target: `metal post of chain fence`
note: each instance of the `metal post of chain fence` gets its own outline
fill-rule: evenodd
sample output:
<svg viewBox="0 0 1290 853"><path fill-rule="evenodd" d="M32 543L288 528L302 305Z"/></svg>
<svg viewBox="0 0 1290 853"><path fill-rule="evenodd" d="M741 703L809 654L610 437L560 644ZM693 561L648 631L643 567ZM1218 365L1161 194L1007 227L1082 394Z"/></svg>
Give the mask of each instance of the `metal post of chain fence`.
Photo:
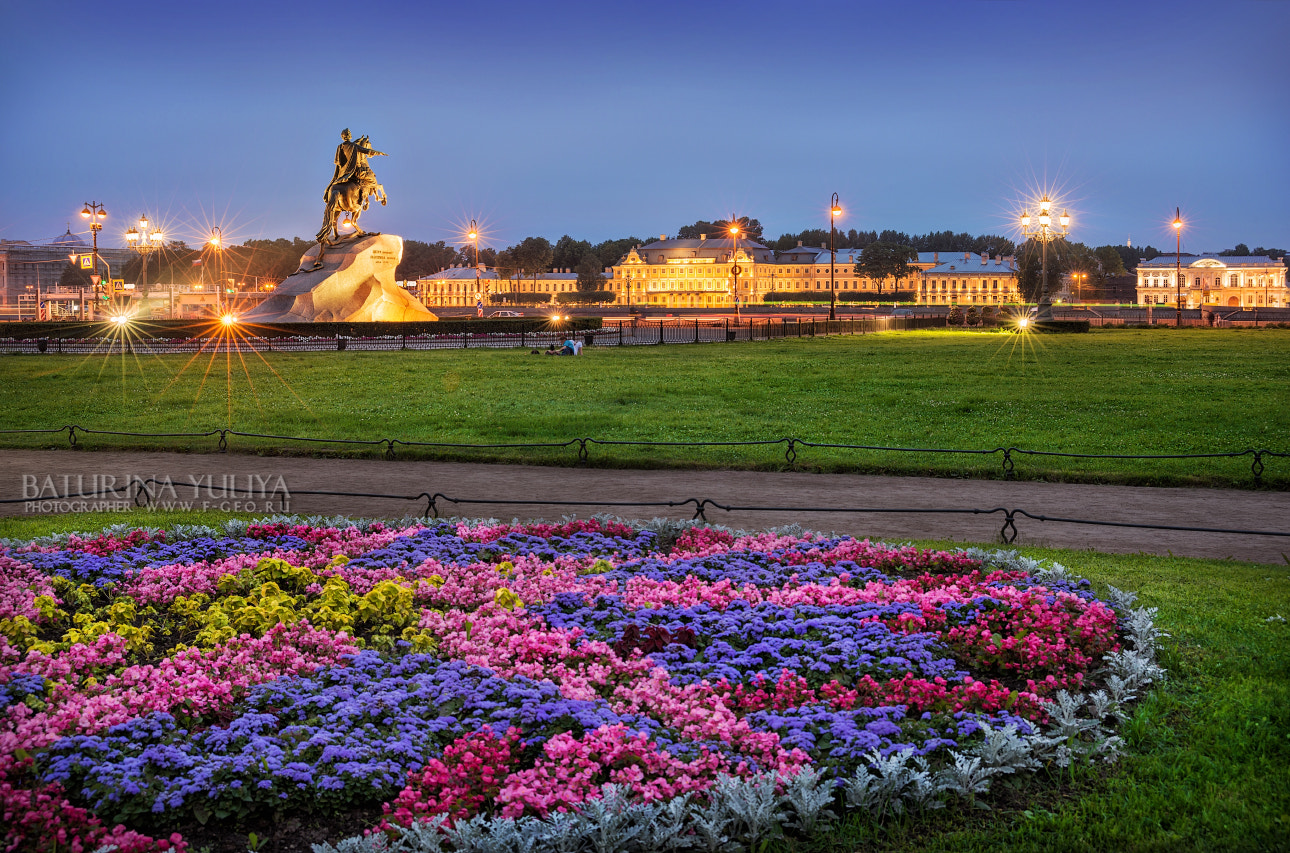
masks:
<svg viewBox="0 0 1290 853"><path fill-rule="evenodd" d="M700 342L699 333L699 325L700 321L697 317L694 321L694 343L698 344Z"/></svg>
<svg viewBox="0 0 1290 853"><path fill-rule="evenodd" d="M1264 467L1262 461L1262 456L1265 451L1261 450L1255 450L1251 467L1253 478L1256 485L1261 483L1261 477Z"/></svg>
<svg viewBox="0 0 1290 853"><path fill-rule="evenodd" d="M1005 480L1013 480L1015 475L1014 468L1014 463L1012 457L1012 447L1002 449L1003 455L1003 469Z"/></svg>
<svg viewBox="0 0 1290 853"><path fill-rule="evenodd" d="M75 425L69 425L64 428L68 430L69 446L74 449L77 445L77 441L75 432L78 427Z"/></svg>
<svg viewBox="0 0 1290 853"><path fill-rule="evenodd" d="M665 344L664 337L664 321L659 319L658 323L659 331L658 340L658 344L661 345Z"/></svg>

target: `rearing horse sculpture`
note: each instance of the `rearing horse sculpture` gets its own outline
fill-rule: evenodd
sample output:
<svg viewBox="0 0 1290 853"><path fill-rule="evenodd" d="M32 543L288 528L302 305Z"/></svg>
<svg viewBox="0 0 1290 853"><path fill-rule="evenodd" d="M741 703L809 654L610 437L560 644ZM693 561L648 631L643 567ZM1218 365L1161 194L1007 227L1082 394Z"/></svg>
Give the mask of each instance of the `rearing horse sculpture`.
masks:
<svg viewBox="0 0 1290 853"><path fill-rule="evenodd" d="M356 236L366 234L357 224L361 213L367 209L372 197L378 198L382 206L388 202L383 186L377 181L367 161L368 156L385 156L383 152L370 148L368 135L363 136L351 143L349 129L342 131L342 143L338 146L335 158L335 172L331 183L323 195L326 205L323 225L317 236L318 242L325 245L337 241L340 237L338 227L341 213L346 213Z"/></svg>

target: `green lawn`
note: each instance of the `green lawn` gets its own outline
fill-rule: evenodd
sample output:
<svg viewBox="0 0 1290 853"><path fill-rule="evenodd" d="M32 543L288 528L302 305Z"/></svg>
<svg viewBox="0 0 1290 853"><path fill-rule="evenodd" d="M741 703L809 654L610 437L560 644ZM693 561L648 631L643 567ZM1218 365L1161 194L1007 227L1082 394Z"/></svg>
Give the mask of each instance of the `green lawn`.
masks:
<svg viewBox="0 0 1290 853"><path fill-rule="evenodd" d="M589 349L582 358L536 358L523 349L181 356L14 356L4 359L0 398L0 429L58 428L68 424L109 431L167 433L232 429L245 432L311 437L486 444L564 442L581 436L613 441L736 442L792 437L820 443L973 450L1005 447L1093 454L1194 454L1263 449L1290 453L1290 330L1153 330L1102 330L1083 335L1032 335L936 331L732 344ZM1085 460L1018 455L1017 477L1090 481L1250 486L1250 458L1195 460ZM797 468L970 476L1001 476L1002 458L797 447ZM639 447L592 444L590 465L786 468L785 447ZM397 447L399 456L577 463L577 447L548 450L434 450ZM85 446L214 450L217 439L81 436ZM379 452L369 449L232 438L233 450L273 452ZM1274 488L1290 487L1290 459L1267 458L1265 478ZM0 441L11 447L66 446L67 439L7 434Z"/></svg>
<svg viewBox="0 0 1290 853"><path fill-rule="evenodd" d="M1105 593L1107 583L1139 594L1139 605L1158 608L1157 625L1166 632L1160 661L1168 670L1168 680L1140 705L1122 730L1131 752L1117 764L1065 774L1045 774L1017 789L1000 781L988 798L991 811L952 809L907 815L879 825L864 817L848 817L828 836L805 843L783 843L777 849L799 853L840 853L859 850L912 851L1264 851L1285 850L1290 832L1290 626L1272 617L1290 618L1290 568L1232 562L1099 554L1094 552L1022 549L1029 556L1058 561ZM59 530L96 530L109 523L132 522L164 527L175 523L217 523L228 514L128 513L84 516L0 519L0 536L27 538ZM943 547L962 547L962 543L926 543Z"/></svg>

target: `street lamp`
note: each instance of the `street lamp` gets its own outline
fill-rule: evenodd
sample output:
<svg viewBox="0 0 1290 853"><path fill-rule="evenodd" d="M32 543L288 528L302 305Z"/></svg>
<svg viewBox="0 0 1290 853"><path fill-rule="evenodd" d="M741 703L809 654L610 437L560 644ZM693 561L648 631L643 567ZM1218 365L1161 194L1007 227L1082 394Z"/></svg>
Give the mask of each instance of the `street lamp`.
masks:
<svg viewBox="0 0 1290 853"><path fill-rule="evenodd" d="M216 268L215 277L216 315L222 313L223 292L224 286L222 270L223 265L222 258L223 245L222 230L219 226L212 226L210 238L208 244L215 252Z"/></svg>
<svg viewBox="0 0 1290 853"><path fill-rule="evenodd" d="M635 310L632 302L632 290L634 278L634 273L629 270L625 276L629 314Z"/></svg>
<svg viewBox="0 0 1290 853"><path fill-rule="evenodd" d="M1183 224L1180 215L1180 209L1176 207L1176 216L1172 223L1176 233L1176 299L1175 322L1176 329L1181 326L1181 274L1180 251L1181 229Z"/></svg>
<svg viewBox="0 0 1290 853"><path fill-rule="evenodd" d="M1077 288L1077 301L1082 303L1082 281L1088 279L1088 274L1081 272L1075 272L1070 275Z"/></svg>
<svg viewBox="0 0 1290 853"><path fill-rule="evenodd" d="M836 192L831 195L830 216L830 289L831 297L830 304L829 321L836 320L835 260L836 256L835 243L835 218L841 214L842 210L839 205L839 197Z"/></svg>
<svg viewBox="0 0 1290 853"><path fill-rule="evenodd" d="M162 230L158 229L150 229L149 221L145 215L140 217L137 230L132 226L125 234L128 247L140 253L142 257L141 288L143 300L148 297L148 290L146 274L147 268L148 254L160 248L164 238Z"/></svg>
<svg viewBox="0 0 1290 853"><path fill-rule="evenodd" d="M1054 240L1066 237L1069 233L1070 218L1065 209L1058 219L1060 229L1053 224L1052 203L1045 194L1040 200L1038 215L1033 218L1029 210L1024 211L1021 220L1021 228L1023 236L1038 240L1042 246L1041 263L1041 293L1036 317L1037 321L1052 320L1052 306L1048 290L1047 255L1047 245Z"/></svg>
<svg viewBox="0 0 1290 853"><path fill-rule="evenodd" d="M733 294L736 320L740 318L739 281L739 276L742 271L737 262L737 241L740 234L740 227L736 222L732 222L728 230L732 240L731 269Z"/></svg>
<svg viewBox="0 0 1290 853"><path fill-rule="evenodd" d="M477 295L481 293L479 262L478 237L478 228L476 220L472 219L470 222L468 237L473 242L474 248L474 261L476 286L475 291ZM482 302L479 310L482 315Z"/></svg>
<svg viewBox="0 0 1290 853"><path fill-rule="evenodd" d="M92 234L93 248L93 274L98 276L98 268L99 258L97 250L97 234L103 227L101 220L106 218L106 213L103 205L97 202L87 202L81 212L81 216L90 222L89 226ZM93 284L96 308L97 304L98 289L103 280L100 276L100 284Z"/></svg>

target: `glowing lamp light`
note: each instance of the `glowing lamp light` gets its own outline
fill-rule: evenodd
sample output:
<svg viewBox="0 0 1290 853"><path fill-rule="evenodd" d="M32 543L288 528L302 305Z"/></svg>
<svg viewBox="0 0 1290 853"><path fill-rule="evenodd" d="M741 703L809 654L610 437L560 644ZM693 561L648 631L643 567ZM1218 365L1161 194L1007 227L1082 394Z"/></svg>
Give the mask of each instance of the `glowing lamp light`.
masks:
<svg viewBox="0 0 1290 853"><path fill-rule="evenodd" d="M90 210L87 205L81 212L82 218L89 219L92 215Z"/></svg>
<svg viewBox="0 0 1290 853"><path fill-rule="evenodd" d="M1029 318L1022 318L1018 320L1018 327L1023 330L1027 328L1029 324Z"/></svg>
<svg viewBox="0 0 1290 853"><path fill-rule="evenodd" d="M738 237L740 232L740 228L736 225L731 225L729 228L729 233L734 237Z"/></svg>
<svg viewBox="0 0 1290 853"><path fill-rule="evenodd" d="M1040 207L1041 213L1047 214L1052 204L1053 203L1046 197L1040 200Z"/></svg>
<svg viewBox="0 0 1290 853"><path fill-rule="evenodd" d="M1021 218L1021 224L1024 229L1029 229L1031 222L1031 216L1027 211Z"/></svg>
<svg viewBox="0 0 1290 853"><path fill-rule="evenodd" d="M226 314L220 317L220 323L226 327L231 327L237 323L237 317L231 314Z"/></svg>
<svg viewBox="0 0 1290 853"><path fill-rule="evenodd" d="M129 319L128 315L118 314L120 315L115 315L110 318L111 322L119 327L128 323Z"/></svg>
<svg viewBox="0 0 1290 853"><path fill-rule="evenodd" d="M835 217L841 216L842 210L840 206L834 206L831 210L831 215Z"/></svg>
<svg viewBox="0 0 1290 853"><path fill-rule="evenodd" d="M1039 225L1044 228L1048 227L1051 223L1051 216L1045 211L1040 213L1038 219Z"/></svg>
<svg viewBox="0 0 1290 853"><path fill-rule="evenodd" d="M141 216L139 220L139 231L147 231L149 224L149 222L146 216Z"/></svg>
<svg viewBox="0 0 1290 853"><path fill-rule="evenodd" d="M130 246L134 246L139 239L139 232L132 227L125 234L127 242Z"/></svg>
<svg viewBox="0 0 1290 853"><path fill-rule="evenodd" d="M1182 222L1180 218L1176 217L1172 224L1172 225L1176 230L1180 230L1182 226Z"/></svg>
<svg viewBox="0 0 1290 853"><path fill-rule="evenodd" d="M1070 221L1070 217L1068 213L1064 210L1059 219L1061 226L1064 230L1068 228Z"/></svg>

